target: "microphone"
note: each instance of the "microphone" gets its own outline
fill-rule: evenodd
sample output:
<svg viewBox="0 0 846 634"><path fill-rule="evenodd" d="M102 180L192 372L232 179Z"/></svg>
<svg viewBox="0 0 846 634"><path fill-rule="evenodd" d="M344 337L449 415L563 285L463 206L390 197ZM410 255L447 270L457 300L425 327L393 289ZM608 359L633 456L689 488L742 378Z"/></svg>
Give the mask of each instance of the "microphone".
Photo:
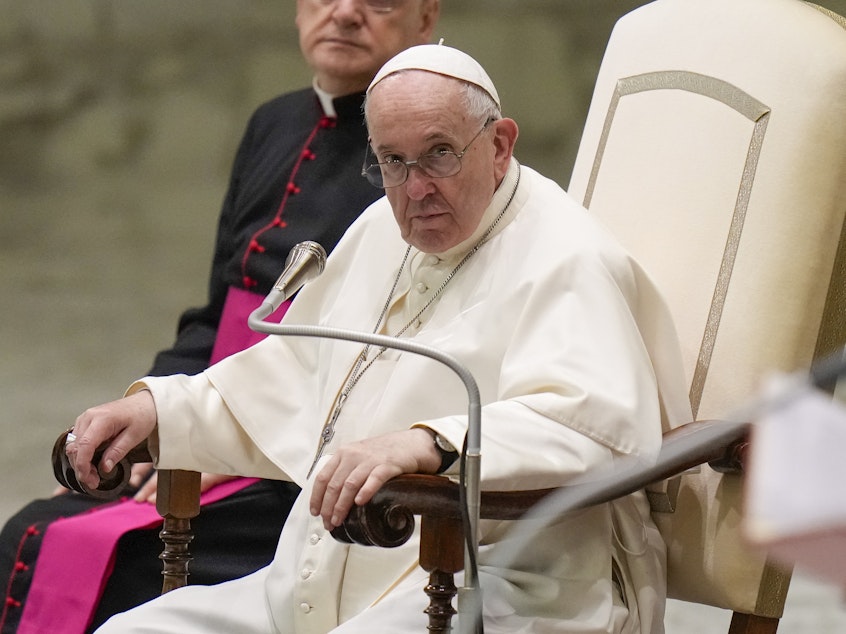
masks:
<svg viewBox="0 0 846 634"><path fill-rule="evenodd" d="M308 261L297 270L308 269L288 277L288 262L276 285L260 306L248 316L248 325L252 330L266 334L336 339L395 349L428 357L445 365L454 372L463 383L468 397L468 428L460 459L459 490L462 503L465 539L465 583L458 593L459 630L462 634L474 632L481 624L481 609L482 601L477 568L478 548L477 536L480 517L481 399L477 383L471 372L453 356L436 348L407 339L325 326L293 325L264 322L264 318L273 312L285 298L275 299L289 289L289 295L323 272L325 253L321 246L313 242L305 242L295 246L292 253L300 247L311 254L296 256ZM283 290L277 289L282 281Z"/></svg>
<svg viewBox="0 0 846 634"><path fill-rule="evenodd" d="M300 288L323 272L327 256L323 247L315 241L305 241L295 245L288 254L283 271L262 303L257 311L261 320L274 312L286 300L293 296Z"/></svg>

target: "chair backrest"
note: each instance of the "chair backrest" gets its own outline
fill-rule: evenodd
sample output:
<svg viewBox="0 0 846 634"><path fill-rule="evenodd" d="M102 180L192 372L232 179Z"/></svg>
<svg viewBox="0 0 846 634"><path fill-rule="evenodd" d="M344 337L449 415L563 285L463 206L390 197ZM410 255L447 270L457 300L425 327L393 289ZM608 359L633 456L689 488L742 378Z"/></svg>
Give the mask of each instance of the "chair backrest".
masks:
<svg viewBox="0 0 846 634"><path fill-rule="evenodd" d="M644 263L669 301L681 338L694 416L700 419L728 417L755 395L768 372L804 368L846 340L846 233L846 31L842 18L799 0L656 0L623 17L614 28L601 67L569 189ZM741 481L705 468L682 477L672 513L653 513L668 544L669 596L767 617L781 617L790 573L768 564L765 555L750 553L739 537Z"/></svg>

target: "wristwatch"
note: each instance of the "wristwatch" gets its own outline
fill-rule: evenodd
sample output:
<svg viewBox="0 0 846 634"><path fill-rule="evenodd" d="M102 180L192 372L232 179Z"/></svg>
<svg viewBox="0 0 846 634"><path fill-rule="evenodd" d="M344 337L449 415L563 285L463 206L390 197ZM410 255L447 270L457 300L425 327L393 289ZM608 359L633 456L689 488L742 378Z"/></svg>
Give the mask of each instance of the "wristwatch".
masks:
<svg viewBox="0 0 846 634"><path fill-rule="evenodd" d="M441 457L441 463L436 473L439 474L447 470L459 457L459 453L453 445L444 437L438 433L434 431L434 445Z"/></svg>

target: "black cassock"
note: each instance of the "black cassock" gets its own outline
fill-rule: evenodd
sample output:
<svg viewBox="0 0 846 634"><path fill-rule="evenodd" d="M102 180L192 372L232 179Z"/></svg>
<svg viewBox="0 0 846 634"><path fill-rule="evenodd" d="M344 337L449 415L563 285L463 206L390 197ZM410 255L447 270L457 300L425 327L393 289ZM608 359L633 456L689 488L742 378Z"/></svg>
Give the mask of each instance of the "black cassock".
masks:
<svg viewBox="0 0 846 634"><path fill-rule="evenodd" d="M249 291L263 298L279 275L290 248L303 240L315 240L329 252L362 210L383 194L360 176L367 136L362 113L363 93L334 99L335 117L325 116L314 90L306 89L277 97L255 110L238 149L219 220L206 307L188 309L181 317L174 346L157 354L150 375L197 374L207 367L212 356L234 352L232 345L214 348L227 295ZM261 481L223 499L205 506L192 524L197 534L192 544L191 584L212 584L243 576L268 564L273 557L281 527L300 489L289 483ZM0 582L7 591L0 621L0 634L15 633L24 607L44 532L56 518L90 512L90 522L96 522L98 501L74 493L31 502L8 521L0 534ZM89 632L113 615L157 596L161 588L159 527L128 532L119 539L114 570L108 579ZM235 340L248 336L247 324L239 322L228 334Z"/></svg>

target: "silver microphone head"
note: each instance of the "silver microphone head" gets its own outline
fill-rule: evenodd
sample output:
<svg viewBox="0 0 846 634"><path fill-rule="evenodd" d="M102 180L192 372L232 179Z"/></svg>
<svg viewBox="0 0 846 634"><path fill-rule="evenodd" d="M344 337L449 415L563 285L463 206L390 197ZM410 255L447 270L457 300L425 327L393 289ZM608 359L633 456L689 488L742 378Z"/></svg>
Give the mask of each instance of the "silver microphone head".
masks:
<svg viewBox="0 0 846 634"><path fill-rule="evenodd" d="M327 256L323 246L313 241L305 241L295 245L287 256L284 269L274 285L274 289L282 295L282 300L290 298L300 288L323 272Z"/></svg>

